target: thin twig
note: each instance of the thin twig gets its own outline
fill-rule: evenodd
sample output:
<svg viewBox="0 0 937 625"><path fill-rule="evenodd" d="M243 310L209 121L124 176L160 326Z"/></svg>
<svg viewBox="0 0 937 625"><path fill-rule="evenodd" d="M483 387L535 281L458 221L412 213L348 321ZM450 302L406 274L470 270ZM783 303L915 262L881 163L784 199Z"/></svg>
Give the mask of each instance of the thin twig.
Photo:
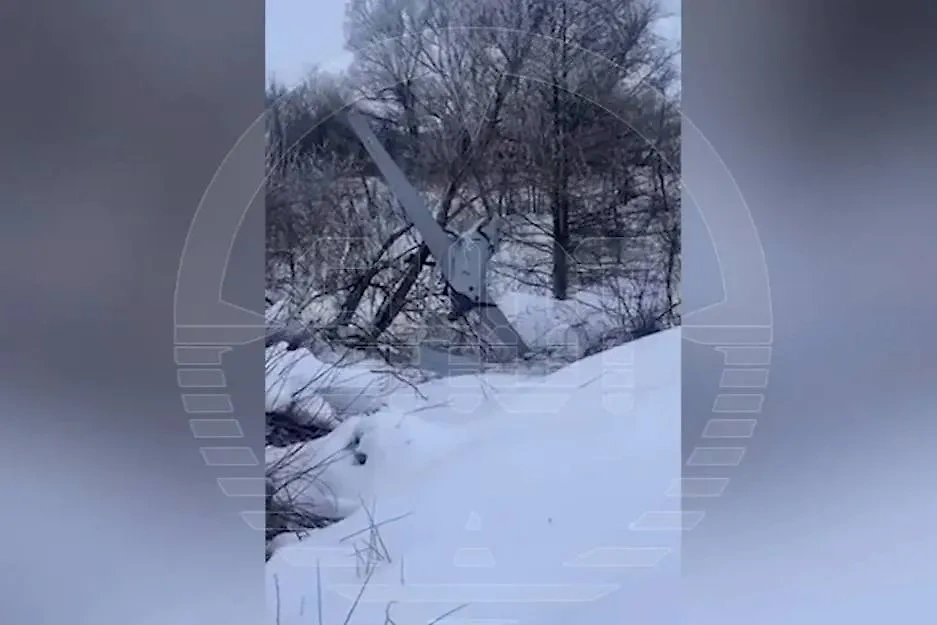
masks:
<svg viewBox="0 0 937 625"><path fill-rule="evenodd" d="M426 625L435 625L446 618L470 605L465 603L454 608L446 612L435 619Z"/></svg>
<svg viewBox="0 0 937 625"><path fill-rule="evenodd" d="M374 572L373 568L368 574L361 587L358 593L343 622L343 625L348 625L353 614L357 607Z"/></svg>

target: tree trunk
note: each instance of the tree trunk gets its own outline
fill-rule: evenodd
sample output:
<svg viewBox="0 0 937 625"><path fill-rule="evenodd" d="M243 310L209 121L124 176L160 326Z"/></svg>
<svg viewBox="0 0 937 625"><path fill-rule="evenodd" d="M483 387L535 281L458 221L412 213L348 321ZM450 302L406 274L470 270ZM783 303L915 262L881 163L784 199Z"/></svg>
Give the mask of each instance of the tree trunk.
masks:
<svg viewBox="0 0 937 625"><path fill-rule="evenodd" d="M407 271L402 280L392 294L381 305L370 333L369 340L374 343L390 326L403 308L406 299L417 280L429 257L429 249L425 244L421 244L418 252L411 257Z"/></svg>
<svg viewBox="0 0 937 625"><path fill-rule="evenodd" d="M552 95L552 107L554 146L551 196L553 229L552 236L552 271L553 297L558 300L568 299L569 283L569 245L570 241L569 214L569 173L566 134L567 121L564 109L566 105L564 90L568 81L568 59L566 39L567 31L567 18L566 5L562 4L558 36L561 43L561 48L553 82Z"/></svg>
<svg viewBox="0 0 937 625"><path fill-rule="evenodd" d="M553 297L558 300L564 300L568 299L569 281L569 259L568 255L569 241L569 230L568 217L569 213L568 200L568 195L563 189L559 188L555 190L553 201L553 242L552 259Z"/></svg>

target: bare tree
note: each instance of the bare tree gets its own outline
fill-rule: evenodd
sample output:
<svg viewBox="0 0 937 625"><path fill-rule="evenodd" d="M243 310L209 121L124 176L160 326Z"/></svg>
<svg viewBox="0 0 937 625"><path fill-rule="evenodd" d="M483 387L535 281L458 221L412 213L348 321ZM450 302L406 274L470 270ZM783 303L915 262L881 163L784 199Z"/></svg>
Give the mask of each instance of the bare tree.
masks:
<svg viewBox="0 0 937 625"><path fill-rule="evenodd" d="M353 0L349 6L349 43L358 47L352 69L353 75L374 81L360 88L374 108L396 116L416 148L416 140L431 164L424 169L424 176L438 184L439 197L436 215L440 224L446 226L453 217L454 208L474 167L486 154L494 138L506 102L516 91L519 75L546 14L546 4L530 6L520 0L476 4L451 2L421 3L396 0ZM369 339L374 340L385 332L396 318L429 259L429 249L423 244L410 259L408 268L376 314ZM416 118L425 120L423 132Z"/></svg>
<svg viewBox="0 0 937 625"><path fill-rule="evenodd" d="M442 0L348 0L346 34L354 61L340 77L315 71L301 88L288 93L272 84L269 133L271 181L268 187L268 287L303 311L317 301L325 329L357 345L387 342L434 317L446 306L430 256L358 143L341 121L341 108L350 105L369 116L379 138L424 196L440 224L454 231L483 216L501 215L510 249L497 259L495 270L517 286L550 293L556 300L575 298L580 291L620 282L641 283L642 303L669 324L679 323L676 295L679 290L679 113L671 51L653 32L658 9L652 0L483 0L471 3Z"/></svg>

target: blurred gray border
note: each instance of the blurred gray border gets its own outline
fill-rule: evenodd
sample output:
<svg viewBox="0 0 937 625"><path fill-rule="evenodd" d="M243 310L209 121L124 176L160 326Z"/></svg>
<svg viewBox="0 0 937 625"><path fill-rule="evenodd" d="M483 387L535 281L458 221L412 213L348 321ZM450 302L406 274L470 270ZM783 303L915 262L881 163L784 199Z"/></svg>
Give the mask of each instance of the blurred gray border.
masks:
<svg viewBox="0 0 937 625"><path fill-rule="evenodd" d="M231 329L200 328L185 336L176 335L176 324L244 325L244 318L178 316L173 302L182 257L197 273L183 273L183 297L200 313L224 300L252 324L263 311L263 202L248 203L263 174L262 143L257 135L245 138L256 145L234 169L239 184L204 209L188 250L182 249L198 206L222 159L264 109L264 3L260 0L122 3L91 1L8 3L0 18L5 86L0 147L3 211L0 217L0 321L3 328L0 452L11 464L3 475L4 509L25 512L3 516L5 570L0 573L0 621L13 625L143 623L254 625L264 621L263 534L250 526L264 502L247 489L263 474L263 344L232 340ZM235 232L220 232L224 215L244 215ZM227 271L206 278L197 272L220 262Z"/></svg>
<svg viewBox="0 0 937 625"><path fill-rule="evenodd" d="M705 520L683 534L684 611L688 622L783 624L905 622L933 612L932 584L937 548L930 523L920 522L937 514L937 476L932 467L937 430L933 389L937 374L937 290L931 287L937 260L937 215L933 210L936 82L926 60L934 57L937 12L925 2L874 3L831 0L692 0L683 6L683 110L714 148L737 183L758 230L769 276L773 315L770 334L726 330L709 341L683 342L684 510L705 511ZM684 302L688 312L710 306L723 296L721 269L703 219L711 209L694 201L722 203L731 198L711 174L719 162L694 148L694 138L685 131L683 171L688 192L684 206ZM712 308L706 325L739 324L728 308ZM744 303L753 303L758 293L741 293Z"/></svg>

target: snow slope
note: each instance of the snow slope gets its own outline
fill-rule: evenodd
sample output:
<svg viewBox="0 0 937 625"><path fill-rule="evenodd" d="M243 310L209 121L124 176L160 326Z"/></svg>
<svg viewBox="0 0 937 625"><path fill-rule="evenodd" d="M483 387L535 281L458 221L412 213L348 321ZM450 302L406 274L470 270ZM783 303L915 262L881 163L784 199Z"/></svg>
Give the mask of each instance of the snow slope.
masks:
<svg viewBox="0 0 937 625"><path fill-rule="evenodd" d="M266 408L267 412L285 409L290 404L301 406L310 413L329 412L354 413L371 411L383 406L390 395L408 385L404 377L389 371L388 366L375 362L325 362L306 349L288 351L285 342L266 349Z"/></svg>
<svg viewBox="0 0 937 625"><path fill-rule="evenodd" d="M439 623L582 625L675 623L679 566L679 500L671 489L680 472L680 330L663 332L575 363L546 377L493 374L444 379L390 393L384 408L369 416L352 418L309 452L334 454L354 443L369 456L365 466L339 456L317 475L351 516L292 544L281 544L267 566L269 623L283 625L418 625L425 625L448 613Z"/></svg>

